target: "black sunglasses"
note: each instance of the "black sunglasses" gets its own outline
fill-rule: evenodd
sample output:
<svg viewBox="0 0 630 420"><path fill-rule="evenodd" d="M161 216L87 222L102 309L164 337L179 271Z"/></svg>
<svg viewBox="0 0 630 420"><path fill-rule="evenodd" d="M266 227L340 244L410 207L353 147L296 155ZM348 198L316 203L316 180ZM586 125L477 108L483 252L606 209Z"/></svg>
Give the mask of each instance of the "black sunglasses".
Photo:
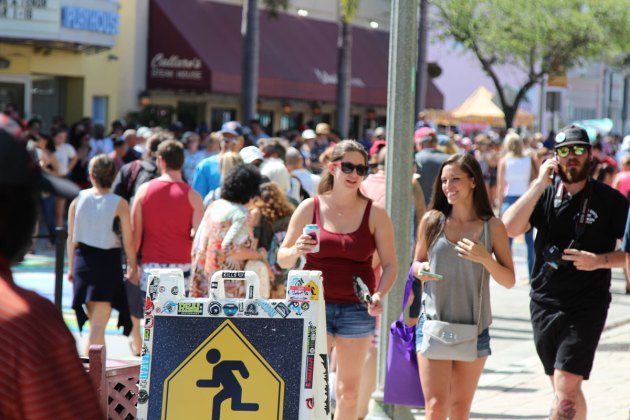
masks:
<svg viewBox="0 0 630 420"><path fill-rule="evenodd" d="M362 164L356 165L349 162L341 162L339 161L334 164L340 167L342 172L346 174L351 174L355 169L358 176L366 176L368 172L368 167Z"/></svg>

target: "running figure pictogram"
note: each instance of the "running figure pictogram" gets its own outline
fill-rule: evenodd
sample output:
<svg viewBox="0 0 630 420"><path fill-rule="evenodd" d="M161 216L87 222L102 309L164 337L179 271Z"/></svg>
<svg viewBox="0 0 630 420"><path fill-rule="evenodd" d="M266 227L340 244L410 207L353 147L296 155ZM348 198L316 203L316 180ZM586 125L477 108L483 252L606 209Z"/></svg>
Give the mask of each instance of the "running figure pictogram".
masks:
<svg viewBox="0 0 630 420"><path fill-rule="evenodd" d="M221 352L217 349L209 349L206 355L207 361L212 365L216 364L213 368L212 379L202 379L197 381L197 387L217 388L222 386L221 391L216 394L213 400L212 416L212 420L219 420L221 412L221 405L226 399L231 399L231 409L234 411L258 411L259 405L255 403L244 403L241 401L242 397L242 388L233 371L238 371L245 380L249 377L249 373L244 363L241 361L232 360L218 362L221 358Z"/></svg>

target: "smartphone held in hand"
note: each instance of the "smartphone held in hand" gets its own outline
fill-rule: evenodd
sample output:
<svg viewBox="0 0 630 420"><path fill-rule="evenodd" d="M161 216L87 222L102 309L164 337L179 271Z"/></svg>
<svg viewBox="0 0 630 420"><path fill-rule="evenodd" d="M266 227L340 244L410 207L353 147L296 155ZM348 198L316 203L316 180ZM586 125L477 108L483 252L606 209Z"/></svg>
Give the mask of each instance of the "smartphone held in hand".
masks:
<svg viewBox="0 0 630 420"><path fill-rule="evenodd" d="M443 278L443 276L439 274L430 272L429 271L419 270L419 274L428 276L433 277L438 280L444 279Z"/></svg>

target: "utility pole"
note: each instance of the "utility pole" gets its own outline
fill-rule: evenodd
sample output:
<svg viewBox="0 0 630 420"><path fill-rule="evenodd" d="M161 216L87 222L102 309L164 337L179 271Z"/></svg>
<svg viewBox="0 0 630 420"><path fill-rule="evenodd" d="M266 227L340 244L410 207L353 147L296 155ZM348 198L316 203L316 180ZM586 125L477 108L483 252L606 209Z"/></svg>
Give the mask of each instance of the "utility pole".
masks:
<svg viewBox="0 0 630 420"><path fill-rule="evenodd" d="M416 116L426 108L426 101L428 78L427 66L428 28L428 0L420 0L419 13L418 38L418 50L417 59L416 82L415 113Z"/></svg>
<svg viewBox="0 0 630 420"><path fill-rule="evenodd" d="M411 180L412 170L414 115L414 103L418 34L417 24L418 8L418 1L400 0L391 0L391 7L388 89L386 136L388 140L386 160L386 208L394 224L395 247L399 267L396 283L385 300L381 317L377 375L377 388L373 395L375 402L367 418L372 419L393 419L400 420L411 418L408 408L400 406L388 406L383 403L383 395L390 324L399 318L406 278L411 259L411 205L412 187Z"/></svg>
<svg viewBox="0 0 630 420"><path fill-rule="evenodd" d="M259 31L258 0L246 0L243 4L242 18L241 27L242 43L241 102L241 111L242 115L239 119L245 124L249 124L249 121L255 117L258 88L259 54L259 46L260 40Z"/></svg>

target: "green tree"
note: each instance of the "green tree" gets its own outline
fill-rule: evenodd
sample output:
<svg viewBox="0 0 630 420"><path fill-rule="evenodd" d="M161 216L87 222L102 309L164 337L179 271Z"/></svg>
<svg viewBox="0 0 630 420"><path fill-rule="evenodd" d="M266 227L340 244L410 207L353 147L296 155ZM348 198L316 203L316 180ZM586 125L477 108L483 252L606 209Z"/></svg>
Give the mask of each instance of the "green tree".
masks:
<svg viewBox="0 0 630 420"><path fill-rule="evenodd" d="M560 69L568 69L590 60L612 61L630 46L630 8L627 0L433 0L436 10L435 19L432 25L443 39L452 39L474 53L483 68L495 85L504 114L506 127L511 127L519 105L531 87L543 80L544 76ZM497 66L510 65L522 70L526 76L521 85L516 88L516 94L512 102L506 95L505 82L498 77Z"/></svg>
<svg viewBox="0 0 630 420"><path fill-rule="evenodd" d="M340 13L338 43L337 79L336 96L336 125L342 138L347 138L349 130L351 91L351 76L352 72L351 65L352 35L352 28L351 23L356 14L360 0L340 0Z"/></svg>

